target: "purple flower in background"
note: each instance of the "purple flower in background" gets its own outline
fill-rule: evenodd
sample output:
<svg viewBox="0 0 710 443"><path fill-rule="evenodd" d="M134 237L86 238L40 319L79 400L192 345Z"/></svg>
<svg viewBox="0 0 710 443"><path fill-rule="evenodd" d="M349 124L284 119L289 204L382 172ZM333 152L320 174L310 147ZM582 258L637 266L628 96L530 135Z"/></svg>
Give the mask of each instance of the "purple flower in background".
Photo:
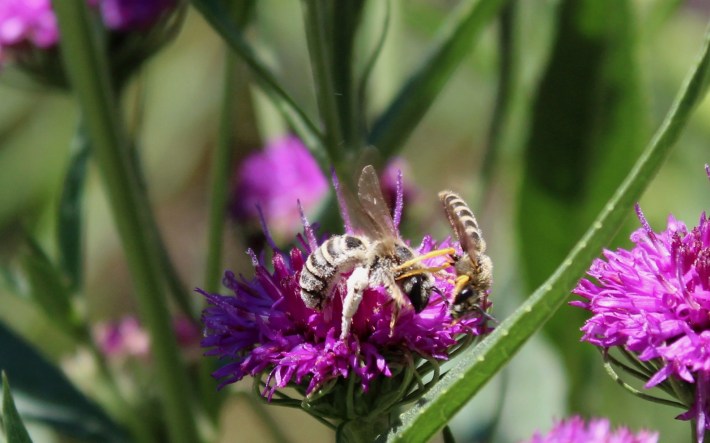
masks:
<svg viewBox="0 0 710 443"><path fill-rule="evenodd" d="M537 433L531 438L522 443L658 443L658 433L646 431L641 431L635 434L626 428L622 427L612 430L608 419L601 418L591 419L586 423L580 416L574 416L565 420L561 420L556 422L551 430L545 435Z"/></svg>
<svg viewBox="0 0 710 443"><path fill-rule="evenodd" d="M296 136L284 136L269 142L263 151L256 152L244 159L238 170L234 187L231 208L232 215L239 220L259 219L258 208L260 208L270 228L277 233L290 236L296 233L301 220L297 204L298 200L307 213L316 208L328 191L328 182L316 162L302 142Z"/></svg>
<svg viewBox="0 0 710 443"><path fill-rule="evenodd" d="M55 46L59 38L56 18L52 9L50 0L1 0L0 5L0 62L2 62L7 50L27 45L42 48Z"/></svg>
<svg viewBox="0 0 710 443"><path fill-rule="evenodd" d="M117 322L111 323L100 323L95 326L94 333L98 345L105 355L109 357L122 359L128 357L133 357L144 358L148 356L150 351L150 338L146 331L144 330L135 316L126 316Z"/></svg>
<svg viewBox="0 0 710 443"><path fill-rule="evenodd" d="M299 244L287 253L272 247L272 262L249 250L256 275L251 280L227 271L222 283L234 293L227 296L197 291L205 296L209 304L203 313L206 355L219 357L226 363L212 375L221 380L220 388L250 375L255 377L263 395L270 399L275 395L284 400L280 388L292 387L309 402L312 397L317 404L309 407L310 413L328 410L327 418L352 418L353 410L348 410L346 397L356 395L355 405L365 402L365 407L356 406L355 413L365 415L385 402L388 410L413 399L413 393L425 390L416 380L421 380L423 367L438 374L438 361L447 360L454 352L469 344L471 339L488 331L485 316L477 314L454 321L450 317L447 300L452 297L454 270L451 266L434 275L435 285L442 295L433 294L427 306L418 314L409 306L402 307L392 327L394 301L382 286L365 288L363 299L352 320L349 334L341 340L342 303L346 292L345 281L349 275L343 275L322 311L307 308L300 296L299 276L307 258L319 245L312 228L304 218L304 234L298 236ZM416 251L420 254L451 246L450 240L438 243L426 236ZM446 264L447 256L438 256L422 261L425 266L435 267ZM481 306L484 311L489 305L485 299ZM422 359L428 360L424 366L419 365ZM360 388L353 393L352 384Z"/></svg>
<svg viewBox="0 0 710 443"><path fill-rule="evenodd" d="M658 370L650 375L645 387L650 388L666 381L670 377L685 382L687 389L694 393L694 403L687 405L690 410L677 418L697 420L697 431L700 441L705 430L710 428L710 404L708 393L710 377L710 222L704 212L701 216L698 226L689 230L685 224L669 216L666 230L656 234L636 207L643 227L634 232L630 238L636 246L630 250L604 251L605 259L596 259L587 273L595 280L582 279L573 292L585 298L570 304L592 311L593 316L583 326L583 340L606 349L619 346L631 352L639 360L650 363Z"/></svg>
<svg viewBox="0 0 710 443"><path fill-rule="evenodd" d="M175 8L177 4L177 0L97 0L103 21L107 28L114 30L124 31L129 30L144 30L150 27L166 14Z"/></svg>
<svg viewBox="0 0 710 443"><path fill-rule="evenodd" d="M99 348L109 358L116 361L123 361L129 358L148 359L150 355L150 337L138 320L134 315L128 315L117 321L100 323L95 326L93 334ZM172 322L174 332L178 345L183 352L189 354L194 354L194 350L198 348L201 333L194 323L184 317L175 317Z"/></svg>
<svg viewBox="0 0 710 443"><path fill-rule="evenodd" d="M22 60L24 53L36 50L45 51L58 45L59 39L59 32L57 20L50 0L0 0L0 65L16 56ZM87 4L93 8L98 8L102 20L107 29L118 32L144 31L154 25L163 17L177 7L177 0L87 0Z"/></svg>

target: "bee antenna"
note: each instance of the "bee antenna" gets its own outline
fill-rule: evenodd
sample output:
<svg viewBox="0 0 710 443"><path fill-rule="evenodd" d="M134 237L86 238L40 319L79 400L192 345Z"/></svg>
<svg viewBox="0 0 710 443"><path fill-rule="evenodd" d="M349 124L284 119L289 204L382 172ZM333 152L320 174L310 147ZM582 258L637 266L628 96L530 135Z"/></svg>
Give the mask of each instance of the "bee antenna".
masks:
<svg viewBox="0 0 710 443"><path fill-rule="evenodd" d="M403 202L404 198L403 183L403 174L401 169L398 169L396 184L396 199L393 217L394 228L398 230L400 224L403 211Z"/></svg>

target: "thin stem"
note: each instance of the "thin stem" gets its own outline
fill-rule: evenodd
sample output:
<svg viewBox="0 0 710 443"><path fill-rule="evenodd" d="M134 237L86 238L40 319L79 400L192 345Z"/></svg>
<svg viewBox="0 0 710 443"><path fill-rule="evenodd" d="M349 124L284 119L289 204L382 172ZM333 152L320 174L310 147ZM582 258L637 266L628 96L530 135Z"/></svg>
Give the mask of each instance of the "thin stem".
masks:
<svg viewBox="0 0 710 443"><path fill-rule="evenodd" d="M129 146L117 101L112 88L106 55L92 26L86 3L82 0L64 0L53 4L61 30L61 47L66 71L81 106L113 215L133 279L140 312L150 334L166 425L171 441L193 443L198 441L186 370L180 358L167 307L159 255L151 241L149 209L141 206L139 178L130 159Z"/></svg>
<svg viewBox="0 0 710 443"><path fill-rule="evenodd" d="M488 202L483 201L491 196L490 190L493 180L498 155L502 148L506 126L509 121L518 80L518 47L516 39L516 28L517 1L511 0L501 8L498 20L498 43L499 47L498 76L498 82L494 107L488 135L488 142L484 152L479 170L482 186L478 200L481 207L486 207Z"/></svg>
<svg viewBox="0 0 710 443"><path fill-rule="evenodd" d="M281 429L279 425L272 415L266 410L262 402L257 399L250 393L240 391L236 393L237 397L246 401L247 401L252 410L264 424L264 428L271 434L272 440L276 443L288 443L291 441Z"/></svg>
<svg viewBox="0 0 710 443"><path fill-rule="evenodd" d="M155 438L150 429L147 425L147 421L138 415L133 407L125 398L117 384L114 376L108 365L104 354L99 350L87 330L85 340L85 344L88 348L98 369L101 382L106 387L113 400L117 406L114 412L117 417L128 427L135 441L141 443L149 443L153 442Z"/></svg>
<svg viewBox="0 0 710 443"><path fill-rule="evenodd" d="M325 127L325 147L333 164L340 158L340 145L345 141L343 135L343 123L339 117L338 97L344 91L336 91L334 82L331 56L332 52L331 47L332 21L328 19L332 16L328 10L328 2L321 0L305 0L305 20L309 52L313 73L319 111Z"/></svg>
<svg viewBox="0 0 710 443"><path fill-rule="evenodd" d="M324 173L328 175L331 164L324 150L324 138L316 126L281 86L264 62L258 58L254 50L247 42L239 28L233 25L228 18L229 14L219 2L212 2L205 0L190 0L195 7L221 36L235 53L245 62L255 75L255 79L265 93L290 124L303 143L307 146Z"/></svg>
<svg viewBox="0 0 710 443"><path fill-rule="evenodd" d="M456 443L455 437L454 436L449 426L447 424L442 430L442 436L444 443Z"/></svg>
<svg viewBox="0 0 710 443"><path fill-rule="evenodd" d="M229 50L225 52L223 79L224 83L223 88L221 113L218 140L213 154L211 167L210 202L206 261L204 281L206 291L213 293L219 290L220 276L222 272L223 238L229 192L229 180L232 168L232 145L234 140L233 123L235 119L237 57ZM200 390L203 401L210 417L216 422L218 412L219 400L219 395L215 390L211 374L213 367L213 359L203 359L200 363Z"/></svg>

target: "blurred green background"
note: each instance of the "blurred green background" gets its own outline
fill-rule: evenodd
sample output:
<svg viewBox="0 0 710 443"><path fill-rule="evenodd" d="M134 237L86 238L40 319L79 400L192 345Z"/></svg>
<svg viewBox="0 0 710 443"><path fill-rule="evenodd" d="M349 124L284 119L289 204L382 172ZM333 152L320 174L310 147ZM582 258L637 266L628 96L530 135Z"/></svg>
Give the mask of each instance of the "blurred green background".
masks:
<svg viewBox="0 0 710 443"><path fill-rule="evenodd" d="M710 9L701 3L660 0L613 1L568 1L527 0L517 2L512 28L514 62L506 72L513 87L499 131L491 136L501 76L500 21L486 30L400 152L410 167L405 178L418 190L408 209L403 234L415 243L427 232L440 239L449 234L446 221L440 214L435 193L446 187L457 191L469 201L484 232L495 267L492 314L501 320L551 273L604 204L662 120L700 48ZM189 288L203 286L210 155L215 144L222 87L223 43L193 10L176 40L155 57L132 84L123 103L130 128L140 136L140 149L157 218L172 257ZM614 385L602 371L599 357L589 344L578 344L584 312L564 305L543 332L536 335L501 374L458 415L451 425L461 442L470 441L500 412L495 442L512 442L549 428L553 419L575 412L588 416L609 416L613 423L660 430L662 442L687 440L688 424L673 419L680 411L641 402ZM62 93L40 89L12 70L0 74L0 252L5 259L12 258L19 226L32 232L53 255L54 218L78 113L73 100ZM669 212L693 226L707 206L710 187L702 166L710 161L710 102L706 100L640 203L653 229L662 230ZM130 278L94 164L86 188L86 308L95 320L114 320L135 310ZM372 75L369 105L373 116L382 109L423 55L455 1L440 0L394 0L387 42ZM259 0L250 38L297 102L313 115L316 109L299 2ZM0 319L34 343L52 360L64 362L74 380L91 394L92 386L84 381L71 344L31 302L0 287ZM235 163L266 141L287 131L285 125L242 67L239 109L236 120ZM267 441L247 401L231 397L222 418L222 441ZM270 408L279 426L298 442L330 440L328 431L302 412ZM226 234L226 268L247 274L251 272L244 242L254 228L232 224ZM358 40L360 55L367 54L381 32L384 10L381 2L369 3ZM639 225L630 210L628 222L611 247L629 247L628 235ZM234 389L250 389L248 380Z"/></svg>

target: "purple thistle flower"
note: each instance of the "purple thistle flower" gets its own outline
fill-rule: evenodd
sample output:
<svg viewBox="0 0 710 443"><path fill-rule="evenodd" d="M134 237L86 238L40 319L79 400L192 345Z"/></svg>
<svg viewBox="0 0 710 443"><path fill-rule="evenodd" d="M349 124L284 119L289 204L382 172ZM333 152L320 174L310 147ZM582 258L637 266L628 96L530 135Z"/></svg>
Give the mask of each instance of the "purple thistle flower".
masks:
<svg viewBox="0 0 710 443"><path fill-rule="evenodd" d="M605 259L596 259L587 273L595 280L582 279L573 292L585 298L570 304L592 311L593 316L583 326L583 340L605 349L620 346L631 352L638 360L651 363L657 370L649 379L644 387L649 388L665 382L670 376L686 383L686 388L695 392L693 404L686 404L689 410L677 418L697 420L697 433L700 440L705 430L710 430L708 391L710 376L710 222L704 212L701 216L698 226L690 230L681 222L669 215L666 231L657 233L652 230L637 207L642 226L630 236L636 247L630 250L604 251Z"/></svg>
<svg viewBox="0 0 710 443"><path fill-rule="evenodd" d="M0 4L0 64L7 55L8 50L27 45L42 48L55 46L59 38L56 18L52 9L50 0L3 0Z"/></svg>
<svg viewBox="0 0 710 443"><path fill-rule="evenodd" d="M226 271L222 284L233 292L229 297L198 290L210 304L203 312L205 335L201 346L209 348L205 355L217 356L227 363L212 375L221 380L220 388L250 375L261 388L261 394L270 400L275 395L283 401L281 388L294 387L309 403L309 412L330 419L351 419L353 415L366 416L374 410L385 411L415 399L429 387L421 385L422 361L426 360L426 371L438 373L438 361L447 360L453 352L471 343L471 339L488 331L485 317L478 315L452 321L448 311L448 302L436 294L432 296L427 307L417 315L412 307L403 307L391 328L395 303L383 287L368 287L345 339L340 339L342 311L347 275L343 276L321 312L307 308L300 296L299 276L307 257L319 245L312 229L304 218L304 233L298 236L299 246L286 253L272 247L271 263L249 250L256 275L250 280ZM451 298L455 275L453 266L435 275L435 285L444 297ZM420 254L452 246L450 239L438 244L428 235L416 250ZM423 265L433 267L444 264L448 258L439 256L423 261ZM354 412L348 399L357 398ZM353 383L360 386L361 393L352 391ZM490 306L485 299L481 304L484 310Z"/></svg>
<svg viewBox="0 0 710 443"><path fill-rule="evenodd" d="M98 0L99 7L103 21L107 28L118 31L139 30L144 30L149 28L177 6L177 0Z"/></svg>
<svg viewBox="0 0 710 443"><path fill-rule="evenodd" d="M612 431L611 426L608 419L602 418L590 419L587 424L580 416L574 416L565 420L561 420L556 422L548 434L543 435L538 432L531 438L523 443L658 443L658 432L641 431L635 434L626 428L622 427Z"/></svg>
<svg viewBox="0 0 710 443"><path fill-rule="evenodd" d="M257 152L247 157L241 164L237 173L233 193L231 208L232 216L238 220L255 220L260 218L259 209L272 230L281 235L294 235L299 229L301 219L295 202L299 201L307 213L316 208L328 191L328 182L315 160L297 137L289 135L270 141L263 151Z"/></svg>

